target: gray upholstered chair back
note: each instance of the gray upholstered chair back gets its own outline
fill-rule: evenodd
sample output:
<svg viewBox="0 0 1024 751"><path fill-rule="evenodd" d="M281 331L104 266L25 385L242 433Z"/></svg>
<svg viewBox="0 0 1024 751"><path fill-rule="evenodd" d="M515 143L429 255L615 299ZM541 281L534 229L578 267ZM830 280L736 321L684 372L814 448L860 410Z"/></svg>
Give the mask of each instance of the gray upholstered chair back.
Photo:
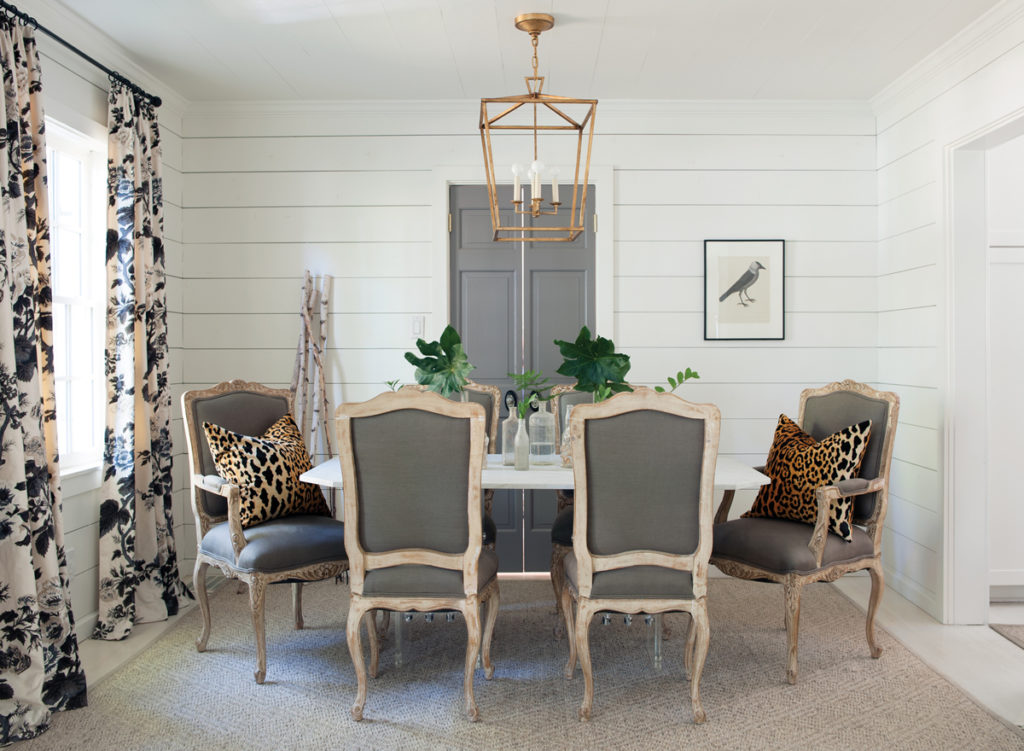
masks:
<svg viewBox="0 0 1024 751"><path fill-rule="evenodd" d="M287 396L240 390L197 398L192 402L191 413L184 418L192 423L198 446L194 448L198 455L198 473L205 475L216 475L217 472L202 425L209 422L231 431L250 436L259 436L291 409ZM227 514L227 502L224 497L198 490L203 511L212 516L219 517Z"/></svg>
<svg viewBox="0 0 1024 751"><path fill-rule="evenodd" d="M491 442L488 450L492 452L496 451L494 444L496 440L496 435L497 425L493 422L494 400L493 395L488 392L466 389L466 393L470 402L481 404L485 411L485 433ZM451 397L453 401L460 401L461 398L459 394L455 394Z"/></svg>
<svg viewBox="0 0 1024 751"><path fill-rule="evenodd" d="M803 407L802 429L818 441L846 427L869 419L873 422L866 452L858 476L867 479L876 479L884 458L883 454L886 441L889 404L881 399L872 398L867 395L850 391L836 391L831 393L806 397ZM855 522L866 519L873 513L877 494L873 493L855 497L853 517Z"/></svg>
<svg viewBox="0 0 1024 751"><path fill-rule="evenodd" d="M567 424L567 415L570 408L578 404L593 402L594 394L590 392L581 392L573 390L564 392L556 396L557 402L557 414L556 414L558 434L555 439L560 442L562 433Z"/></svg>
<svg viewBox="0 0 1024 751"><path fill-rule="evenodd" d="M485 433L489 441L489 451L496 452L496 439L497 423L494 417L496 411L495 402L500 397L500 393L494 394L491 387L469 382L464 391L450 394L447 398L451 401L462 402L462 393L466 393L468 402L481 404L485 411ZM411 390L423 392L430 390L425 386L420 384L406 384L401 387L402 390Z"/></svg>
<svg viewBox="0 0 1024 751"><path fill-rule="evenodd" d="M403 409L374 416L352 418L351 430L354 461L358 485L358 530L360 543L366 552L381 552L409 548L422 548L449 553L464 553L468 545L467 501L470 446L470 419L455 418L414 409Z"/></svg>
<svg viewBox="0 0 1024 751"><path fill-rule="evenodd" d="M587 526L588 548L593 554L609 554L642 549L685 555L695 553L699 540L699 507L705 421L651 410L640 410L611 417L586 420L585 441L587 479Z"/></svg>

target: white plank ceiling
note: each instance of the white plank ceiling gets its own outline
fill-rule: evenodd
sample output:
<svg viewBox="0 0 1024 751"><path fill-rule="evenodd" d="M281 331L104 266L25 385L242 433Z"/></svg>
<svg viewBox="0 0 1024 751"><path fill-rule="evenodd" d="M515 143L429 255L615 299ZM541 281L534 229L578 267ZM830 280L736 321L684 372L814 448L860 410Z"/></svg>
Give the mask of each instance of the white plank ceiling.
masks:
<svg viewBox="0 0 1024 751"><path fill-rule="evenodd" d="M867 100L995 5L997 0L196 0L61 0L62 4L121 44L136 61L188 100L283 100L462 99L521 93L531 57L529 37L513 27L514 16L528 11L554 14L556 27L541 36L539 55L548 93L616 99L742 99Z"/></svg>

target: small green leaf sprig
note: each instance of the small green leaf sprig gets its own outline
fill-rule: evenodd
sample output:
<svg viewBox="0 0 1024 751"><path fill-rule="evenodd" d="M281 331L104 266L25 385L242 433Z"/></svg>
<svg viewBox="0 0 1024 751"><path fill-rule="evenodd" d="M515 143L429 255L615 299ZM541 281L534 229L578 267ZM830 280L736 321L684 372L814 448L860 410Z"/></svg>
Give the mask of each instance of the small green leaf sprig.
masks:
<svg viewBox="0 0 1024 751"><path fill-rule="evenodd" d="M667 382L671 388L667 390L662 386L655 386L655 391L659 393L673 392L687 380L700 378L699 374L688 367L683 371L679 371L675 377L669 376Z"/></svg>

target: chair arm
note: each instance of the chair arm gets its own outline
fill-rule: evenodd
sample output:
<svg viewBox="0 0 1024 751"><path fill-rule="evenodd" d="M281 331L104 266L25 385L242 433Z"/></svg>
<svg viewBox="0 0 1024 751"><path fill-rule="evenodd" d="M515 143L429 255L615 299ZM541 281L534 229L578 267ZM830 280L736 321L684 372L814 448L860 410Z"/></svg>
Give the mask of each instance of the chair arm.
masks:
<svg viewBox="0 0 1024 751"><path fill-rule="evenodd" d="M729 514L734 497L735 491L730 489L723 491L722 499L713 519L713 524L718 524L726 522ZM758 466L753 468L759 472L764 473L766 467L762 466Z"/></svg>
<svg viewBox="0 0 1024 751"><path fill-rule="evenodd" d="M819 487L816 491L817 509L817 517L814 529L808 547L814 556L817 567L821 566L828 531L828 524L829 512L833 503L838 500L879 491L884 489L885 481L882 477L869 480L862 478L853 478L840 481L837 484Z"/></svg>
<svg viewBox="0 0 1024 751"><path fill-rule="evenodd" d="M238 486L231 483L219 476L194 474L192 478L193 487L225 497L227 501L227 520L229 527L229 534L235 557L236 565L241 552L247 544L240 518L241 499Z"/></svg>

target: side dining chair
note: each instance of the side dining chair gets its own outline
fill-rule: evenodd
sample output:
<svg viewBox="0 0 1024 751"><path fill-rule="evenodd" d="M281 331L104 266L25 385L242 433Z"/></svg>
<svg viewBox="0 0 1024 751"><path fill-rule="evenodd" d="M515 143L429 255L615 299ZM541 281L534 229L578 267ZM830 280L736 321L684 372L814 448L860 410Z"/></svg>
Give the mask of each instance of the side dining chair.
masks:
<svg viewBox="0 0 1024 751"><path fill-rule="evenodd" d="M572 554L564 558L565 584L561 594L570 652L564 675L571 679L578 655L585 681L584 696L578 713L581 721L591 718L594 692L593 671L589 647L589 626L594 614L603 611L637 614L688 612L692 618L683 659L690 679L690 696L694 723L706 722L699 690L710 638L707 604L707 575L712 543L712 499L720 431L720 411L712 404L692 404L673 394L644 389L619 394L600 403L575 406L571 416L575 494Z"/></svg>
<svg viewBox="0 0 1024 751"><path fill-rule="evenodd" d="M464 671L464 703L470 721L480 717L473 693L474 672L480 651L487 680L494 676L489 651L499 604L497 553L483 545L480 505L484 444L485 414L481 404L450 401L430 392L403 390L383 393L366 402L341 405L335 412L344 487L345 545L350 560L350 602L347 625L347 641L358 682L357 695L350 714L361 721L367 693L367 673L362 650L360 624L372 610L419 611L455 610L462 613L466 622L467 642ZM370 675L377 675L379 649L377 632L367 621L370 646ZM487 605L485 626L481 635L480 606Z"/></svg>

